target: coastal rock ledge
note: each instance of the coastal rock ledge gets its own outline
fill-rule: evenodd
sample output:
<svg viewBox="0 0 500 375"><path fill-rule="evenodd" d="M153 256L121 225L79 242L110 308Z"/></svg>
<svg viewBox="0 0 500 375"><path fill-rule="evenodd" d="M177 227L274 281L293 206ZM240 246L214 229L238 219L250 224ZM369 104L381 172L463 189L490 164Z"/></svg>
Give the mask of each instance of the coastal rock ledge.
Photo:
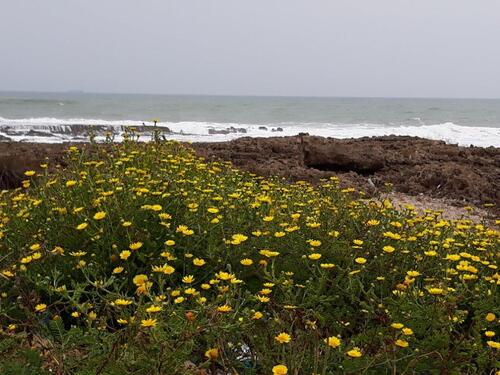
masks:
<svg viewBox="0 0 500 375"><path fill-rule="evenodd" d="M228 142L212 143L196 143L192 145L200 156L228 160L238 167L263 176L279 176L293 181L302 180L317 183L320 179L338 175L344 187L352 186L364 191L371 192L386 190L386 183L390 183L395 191L413 195L425 195L437 198L448 198L460 202L478 205L489 203L495 205L490 209L496 213L500 212L500 148L461 147L443 142L414 137L392 136L351 139L339 139L318 137L304 134L294 137L253 138L247 137Z"/></svg>

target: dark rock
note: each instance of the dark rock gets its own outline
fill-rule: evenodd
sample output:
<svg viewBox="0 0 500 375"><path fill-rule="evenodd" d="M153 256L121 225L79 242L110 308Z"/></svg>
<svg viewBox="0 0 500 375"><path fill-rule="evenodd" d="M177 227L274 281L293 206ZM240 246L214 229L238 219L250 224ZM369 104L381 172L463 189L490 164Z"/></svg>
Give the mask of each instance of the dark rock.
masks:
<svg viewBox="0 0 500 375"><path fill-rule="evenodd" d="M245 128L241 128L229 127L230 128L223 129L217 130L219 129L214 129L212 128L208 129L208 133L211 135L218 134L223 134L225 135L235 133L247 133L247 131Z"/></svg>
<svg viewBox="0 0 500 375"><path fill-rule="evenodd" d="M219 130L211 128L207 130L210 135L219 134L228 134L231 132L227 129L223 129Z"/></svg>
<svg viewBox="0 0 500 375"><path fill-rule="evenodd" d="M30 130L23 135L27 136L31 136L44 137L54 137L54 134L51 133L38 131L32 129Z"/></svg>
<svg viewBox="0 0 500 375"><path fill-rule="evenodd" d="M363 175L372 174L384 167L384 159L382 153L377 149L369 149L339 144L332 145L330 144L323 144L309 143L304 148L304 162L305 166L323 171L340 172L347 172L352 171Z"/></svg>

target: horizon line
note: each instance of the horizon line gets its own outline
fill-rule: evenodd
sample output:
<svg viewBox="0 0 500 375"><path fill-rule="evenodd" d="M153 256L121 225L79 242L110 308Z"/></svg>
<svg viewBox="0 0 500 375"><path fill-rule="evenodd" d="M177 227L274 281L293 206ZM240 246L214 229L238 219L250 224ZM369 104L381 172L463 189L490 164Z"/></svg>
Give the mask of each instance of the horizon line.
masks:
<svg viewBox="0 0 500 375"><path fill-rule="evenodd" d="M439 99L472 100L499 100L500 97L472 97L458 96L454 97L436 96L370 96L316 95L286 95L254 94L218 94L196 93L161 93L139 92L88 91L75 89L61 90L51 90L47 91L41 90L5 90L1 89L0 93L23 93L28 94L32 93L37 94L77 94L118 95L134 95L157 96L175 96L198 97L240 97L263 98L312 98L322 99L320 98L331 99Z"/></svg>

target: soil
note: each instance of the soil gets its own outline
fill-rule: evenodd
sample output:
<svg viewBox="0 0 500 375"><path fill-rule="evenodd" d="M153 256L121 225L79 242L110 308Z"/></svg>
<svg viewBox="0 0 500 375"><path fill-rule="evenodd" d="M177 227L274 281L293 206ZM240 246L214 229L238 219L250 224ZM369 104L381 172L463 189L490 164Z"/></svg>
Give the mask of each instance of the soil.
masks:
<svg viewBox="0 0 500 375"><path fill-rule="evenodd" d="M422 197L439 198L443 206L457 206L472 205L481 207L486 203L494 206L481 209L492 217L500 214L500 148L461 147L443 142L411 137L399 137L393 136L351 139L324 138L304 134L292 137L253 138L246 137L227 142L190 144L201 157L231 161L236 167L264 176L278 176L290 181L303 180L316 184L320 179L332 176L339 177L343 186L354 187L371 195L393 191L393 197L407 203L416 202L423 206ZM39 144L0 142L0 189L9 189L19 186L25 170L36 169L47 159L53 164L62 162L67 144Z"/></svg>

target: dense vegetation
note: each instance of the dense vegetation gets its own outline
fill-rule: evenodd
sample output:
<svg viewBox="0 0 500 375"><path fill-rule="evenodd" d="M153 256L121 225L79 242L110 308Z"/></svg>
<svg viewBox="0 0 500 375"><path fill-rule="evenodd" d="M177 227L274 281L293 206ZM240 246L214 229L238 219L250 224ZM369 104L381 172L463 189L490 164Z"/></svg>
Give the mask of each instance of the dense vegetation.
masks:
<svg viewBox="0 0 500 375"><path fill-rule="evenodd" d="M499 369L499 275L498 267L500 232L466 220L446 221L436 212L417 213L411 206L399 212L387 201L369 200L353 189L341 189L333 178L316 187L300 182L293 184L264 179L234 169L227 163L199 160L190 149L174 142L137 143L130 140L118 145L92 145L81 149L69 147L66 167L49 172L52 166L42 165L42 172L27 171L23 188L2 193L0 200L0 374L216 374L489 374Z"/></svg>

